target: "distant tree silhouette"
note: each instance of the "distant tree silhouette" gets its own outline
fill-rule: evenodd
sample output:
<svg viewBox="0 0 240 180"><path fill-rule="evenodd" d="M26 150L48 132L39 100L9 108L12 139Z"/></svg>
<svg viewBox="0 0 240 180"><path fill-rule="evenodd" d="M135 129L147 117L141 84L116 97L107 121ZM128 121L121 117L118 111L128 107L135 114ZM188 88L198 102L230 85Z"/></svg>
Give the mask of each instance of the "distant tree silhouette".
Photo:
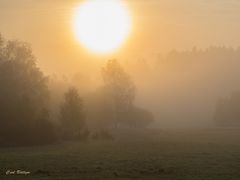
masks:
<svg viewBox="0 0 240 180"><path fill-rule="evenodd" d="M62 127L63 137L63 138L67 139L86 138L88 135L88 133L85 120L85 114L83 110L83 103L81 98L80 97L76 88L71 88L65 93L64 97L64 101L61 107L60 112L60 122Z"/></svg>
<svg viewBox="0 0 240 180"><path fill-rule="evenodd" d="M145 127L149 125L153 121L153 117L151 113L143 109L139 108L134 104L135 96L136 89L134 83L130 77L125 71L121 65L119 64L117 60L109 60L106 64L104 68L102 69L102 73L104 84L102 89L98 91L97 97L95 100L95 112L98 112L98 117L95 117L95 119L102 118L103 125L109 127L135 127L133 128L140 127Z"/></svg>
<svg viewBox="0 0 240 180"><path fill-rule="evenodd" d="M215 117L215 123L216 121L217 125L224 126L240 126L240 92L235 92L237 93L234 93L228 98L221 99L217 104L216 108Z"/></svg>
<svg viewBox="0 0 240 180"><path fill-rule="evenodd" d="M136 107L134 107L129 117L127 117L131 120L128 122L132 123L130 125L133 127L140 128L144 128L148 126L154 122L154 117L152 113L144 109Z"/></svg>
<svg viewBox="0 0 240 180"><path fill-rule="evenodd" d="M127 120L126 114L127 116L132 110L133 106L133 102L135 98L135 87L129 76L117 61L118 60L109 60L106 65L102 70L102 74L104 82L104 89L107 94L107 95L112 103L112 109L115 127L116 127L120 124L126 123L123 121Z"/></svg>
<svg viewBox="0 0 240 180"><path fill-rule="evenodd" d="M51 133L45 129L41 129L41 132L33 131L35 130L44 108L48 112L48 106L49 92L47 86L47 79L36 65L36 60L32 53L32 51L28 44L18 41L4 41L2 37L0 37L0 108L0 145L24 145L33 144L44 143L44 139L40 139L42 134L46 134L46 142L53 138ZM44 120L48 122L48 119Z"/></svg>

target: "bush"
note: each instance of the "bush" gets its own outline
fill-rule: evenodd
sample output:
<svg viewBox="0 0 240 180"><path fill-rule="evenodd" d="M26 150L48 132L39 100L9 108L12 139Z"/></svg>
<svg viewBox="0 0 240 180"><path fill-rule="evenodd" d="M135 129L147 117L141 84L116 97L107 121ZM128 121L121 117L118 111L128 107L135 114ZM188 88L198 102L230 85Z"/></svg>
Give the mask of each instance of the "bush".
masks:
<svg viewBox="0 0 240 180"><path fill-rule="evenodd" d="M92 138L95 140L113 140L114 139L112 134L107 130L106 129L103 129L99 130L92 134Z"/></svg>

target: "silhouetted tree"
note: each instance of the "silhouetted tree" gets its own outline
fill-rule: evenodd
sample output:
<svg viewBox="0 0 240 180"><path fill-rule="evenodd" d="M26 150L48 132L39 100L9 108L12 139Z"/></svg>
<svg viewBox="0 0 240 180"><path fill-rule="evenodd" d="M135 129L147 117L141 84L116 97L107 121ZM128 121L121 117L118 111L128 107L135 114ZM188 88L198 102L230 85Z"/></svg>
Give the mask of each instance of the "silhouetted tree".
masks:
<svg viewBox="0 0 240 180"><path fill-rule="evenodd" d="M151 113L143 109L136 107L134 103L135 95L135 86L129 75L125 72L121 65L115 60L109 60L105 66L102 70L103 81L104 79L103 87L99 88L89 99L88 110L89 124L99 136L103 132L110 131L114 126L115 128L122 127L145 127L149 125L153 121L153 117Z"/></svg>
<svg viewBox="0 0 240 180"><path fill-rule="evenodd" d="M52 139L51 135L44 132L44 128L41 132L32 131L38 126L36 122L40 119L41 113L43 109L48 109L48 104L49 94L47 86L47 79L36 65L36 60L32 53L32 51L28 44L17 41L5 41L0 36L0 108L0 145L8 144L11 145L19 145L38 144L40 135L36 133L44 133L48 138Z"/></svg>
<svg viewBox="0 0 240 180"><path fill-rule="evenodd" d="M63 134L63 138L66 139L86 138L88 135L88 133L85 120L85 115L83 109L83 105L82 100L80 97L76 88L70 88L65 94L64 98L64 102L61 107L60 112L60 120L62 128Z"/></svg>
<svg viewBox="0 0 240 180"><path fill-rule="evenodd" d="M217 103L215 115L215 123L216 121L217 125L224 126L239 126L240 124L240 92L236 92L238 93L233 93L229 98L225 98L218 101L220 102Z"/></svg>
<svg viewBox="0 0 240 180"><path fill-rule="evenodd" d="M154 122L154 117L152 113L144 109L136 107L134 107L129 117L128 118L132 120L128 121L132 124L129 124L133 127L138 128L145 128L147 127Z"/></svg>
<svg viewBox="0 0 240 180"><path fill-rule="evenodd" d="M135 87L129 76L120 65L117 61L118 60L109 60L106 65L102 70L102 74L104 82L104 89L107 94L109 100L111 101L112 105L112 109L115 127L118 127L119 124L123 124L126 119L127 121L126 115L128 115L132 110L133 106L133 102L135 98Z"/></svg>

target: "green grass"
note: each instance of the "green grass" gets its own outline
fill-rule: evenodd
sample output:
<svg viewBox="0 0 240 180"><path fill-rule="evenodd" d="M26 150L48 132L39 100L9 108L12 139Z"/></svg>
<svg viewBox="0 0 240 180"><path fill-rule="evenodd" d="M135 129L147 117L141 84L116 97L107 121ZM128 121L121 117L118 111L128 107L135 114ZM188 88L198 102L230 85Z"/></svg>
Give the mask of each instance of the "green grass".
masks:
<svg viewBox="0 0 240 180"><path fill-rule="evenodd" d="M221 180L240 179L240 130L236 129L210 129L206 130L184 130L172 131L150 130L142 132L132 132L116 133L116 137L114 141L107 141L69 142L49 146L20 148L4 148L0 149L0 179L30 179L34 180L63 179L69 180L76 179L144 179L157 179L162 180L166 179L179 180L208 180L212 179ZM4 172L8 169L15 170L19 169L32 172L30 176L6 176Z"/></svg>

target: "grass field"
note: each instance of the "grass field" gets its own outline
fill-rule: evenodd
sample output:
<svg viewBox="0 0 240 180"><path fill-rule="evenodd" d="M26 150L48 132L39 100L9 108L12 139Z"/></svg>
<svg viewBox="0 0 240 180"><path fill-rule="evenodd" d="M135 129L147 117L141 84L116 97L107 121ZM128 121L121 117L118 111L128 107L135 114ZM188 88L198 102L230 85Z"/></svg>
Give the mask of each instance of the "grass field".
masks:
<svg viewBox="0 0 240 180"><path fill-rule="evenodd" d="M75 179L150 179L157 179L162 180L167 179L178 180L208 180L212 179L221 180L240 179L240 129L216 129L194 130L159 130L155 129L142 132L132 132L116 133L114 141L96 141L92 140L87 142L68 142L49 146L21 148L4 148L0 149L0 179L30 179L35 180L39 179L43 180L52 179L64 179L68 180ZM32 173L26 176L22 175L4 175L8 169L13 170L22 170L29 171Z"/></svg>

